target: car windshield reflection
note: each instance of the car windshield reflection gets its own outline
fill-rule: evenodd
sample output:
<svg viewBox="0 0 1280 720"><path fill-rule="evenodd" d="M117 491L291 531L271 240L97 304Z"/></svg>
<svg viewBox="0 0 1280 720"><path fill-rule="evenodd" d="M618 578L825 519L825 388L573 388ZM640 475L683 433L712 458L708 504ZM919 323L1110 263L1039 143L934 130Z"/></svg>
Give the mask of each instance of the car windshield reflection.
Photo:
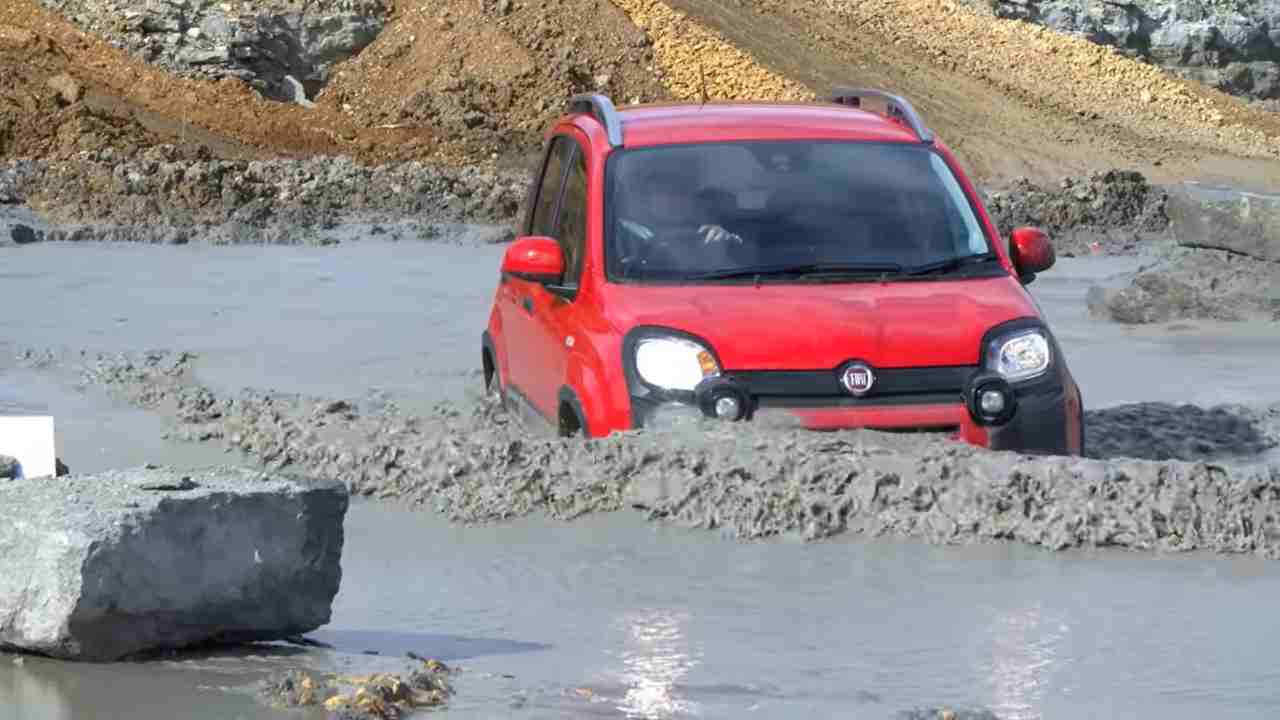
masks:
<svg viewBox="0 0 1280 720"><path fill-rule="evenodd" d="M606 269L610 280L629 282L717 282L747 278L757 281L878 278L903 279L960 275L999 267L989 239L964 191L942 156L927 146L898 143L810 141L744 142L662 146L622 150L610 160L607 194Z"/></svg>

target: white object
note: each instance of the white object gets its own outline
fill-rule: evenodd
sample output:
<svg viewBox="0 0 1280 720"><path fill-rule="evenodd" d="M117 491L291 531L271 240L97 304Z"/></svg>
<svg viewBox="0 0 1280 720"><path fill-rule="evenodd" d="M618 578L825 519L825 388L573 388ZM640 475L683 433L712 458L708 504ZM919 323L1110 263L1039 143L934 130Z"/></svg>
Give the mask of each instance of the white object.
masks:
<svg viewBox="0 0 1280 720"><path fill-rule="evenodd" d="M17 459L20 464L20 478L54 477L56 473L56 459L54 433L54 418L50 416L0 416L0 455L6 455Z"/></svg>

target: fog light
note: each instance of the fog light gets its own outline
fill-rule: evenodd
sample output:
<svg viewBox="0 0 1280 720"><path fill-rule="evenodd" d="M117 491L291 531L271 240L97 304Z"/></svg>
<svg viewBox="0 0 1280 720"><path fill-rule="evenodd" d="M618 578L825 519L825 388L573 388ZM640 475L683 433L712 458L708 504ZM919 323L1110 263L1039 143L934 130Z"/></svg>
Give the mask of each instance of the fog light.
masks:
<svg viewBox="0 0 1280 720"><path fill-rule="evenodd" d="M983 373L973 378L968 385L966 392L966 404L973 420L982 426L997 426L1007 424L1016 412L1016 396L1010 384L1003 378L992 373Z"/></svg>
<svg viewBox="0 0 1280 720"><path fill-rule="evenodd" d="M695 390L696 403L707 417L730 422L748 419L752 413L751 397L747 389L740 381L728 376L716 376L707 378L699 384Z"/></svg>
<svg viewBox="0 0 1280 720"><path fill-rule="evenodd" d="M722 396L715 401L715 411L718 418L725 419L736 419L740 412L741 404L736 398L729 396Z"/></svg>
<svg viewBox="0 0 1280 720"><path fill-rule="evenodd" d="M1005 398L1003 394L997 390L985 390L981 393L980 400L980 407L985 414L993 415L998 415L1005 409Z"/></svg>

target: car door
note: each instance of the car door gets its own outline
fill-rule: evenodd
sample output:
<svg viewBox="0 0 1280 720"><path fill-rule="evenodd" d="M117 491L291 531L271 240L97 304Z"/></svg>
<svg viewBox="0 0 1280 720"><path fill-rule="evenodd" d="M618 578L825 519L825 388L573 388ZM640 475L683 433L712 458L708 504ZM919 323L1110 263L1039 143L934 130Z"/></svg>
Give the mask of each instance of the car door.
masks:
<svg viewBox="0 0 1280 720"><path fill-rule="evenodd" d="M536 380L542 373L535 372L538 364L546 360L540 356L539 344L534 341L534 294L542 288L539 284L514 277L504 276L501 281L501 299L499 304L506 347L508 382L518 394L531 401L537 393ZM562 136L555 136L547 146L537 183L532 192L529 216L522 231L523 235L552 235L568 157L573 149L572 141Z"/></svg>
<svg viewBox="0 0 1280 720"><path fill-rule="evenodd" d="M566 381L568 359L574 340L574 331L581 319L580 307L576 302L576 289L581 283L587 240L589 174L586 152L576 140L565 137L567 146L571 148L560 200L551 232L545 233L558 241L565 260L563 276L554 289L539 285L531 293L534 305L530 344L539 361L530 366L536 394L530 396L538 408L551 419L557 418L560 402L559 391Z"/></svg>

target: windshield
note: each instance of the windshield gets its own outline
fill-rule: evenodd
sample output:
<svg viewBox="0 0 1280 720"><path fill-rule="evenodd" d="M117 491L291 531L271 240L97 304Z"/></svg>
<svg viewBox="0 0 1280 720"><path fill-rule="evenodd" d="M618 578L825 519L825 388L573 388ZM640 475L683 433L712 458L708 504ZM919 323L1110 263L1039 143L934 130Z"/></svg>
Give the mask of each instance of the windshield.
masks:
<svg viewBox="0 0 1280 720"><path fill-rule="evenodd" d="M963 272L978 265L967 260L995 260L987 238L965 194L943 158L929 148L917 145L819 141L745 142L663 146L622 151L609 160L606 260L611 281L708 282L740 277L769 278L873 274L877 277L908 277L914 274Z"/></svg>

